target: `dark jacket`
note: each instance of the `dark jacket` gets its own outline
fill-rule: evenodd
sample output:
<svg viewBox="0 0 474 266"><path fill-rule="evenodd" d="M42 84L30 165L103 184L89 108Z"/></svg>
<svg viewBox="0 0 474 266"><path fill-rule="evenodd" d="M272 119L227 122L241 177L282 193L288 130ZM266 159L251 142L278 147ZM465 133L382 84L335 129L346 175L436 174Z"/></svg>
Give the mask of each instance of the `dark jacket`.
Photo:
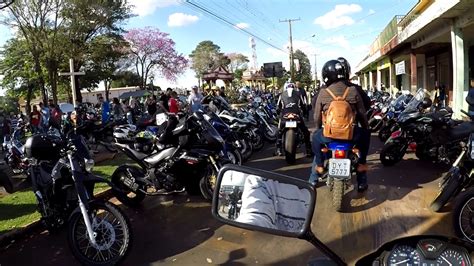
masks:
<svg viewBox="0 0 474 266"><path fill-rule="evenodd" d="M345 100L351 105L352 109L356 112L357 120L363 128L368 128L368 123L366 114L366 110L364 106L363 99L356 88L353 86L348 86L344 81L340 81L330 85L328 88L322 89L320 90L316 101L314 115L314 119L316 126L316 131L322 127L322 112L326 112L328 108L333 99L326 90L330 89L332 93L336 96L342 96L346 88L349 88L349 92Z"/></svg>
<svg viewBox="0 0 474 266"><path fill-rule="evenodd" d="M362 88L362 87L356 84L352 83L348 81L347 81L344 83L348 86L352 86L356 88L358 92L362 99L364 106L367 112L371 107L371 100L369 96L367 94Z"/></svg>

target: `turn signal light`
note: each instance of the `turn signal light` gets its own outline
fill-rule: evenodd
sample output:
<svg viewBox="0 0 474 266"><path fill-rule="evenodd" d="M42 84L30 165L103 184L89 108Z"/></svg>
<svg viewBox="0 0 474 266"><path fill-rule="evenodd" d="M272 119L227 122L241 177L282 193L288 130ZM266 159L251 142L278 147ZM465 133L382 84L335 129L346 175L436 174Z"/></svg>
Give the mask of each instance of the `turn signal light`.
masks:
<svg viewBox="0 0 474 266"><path fill-rule="evenodd" d="M345 155L345 151L343 150L336 150L334 153L335 158L342 159L340 158L344 158L346 157Z"/></svg>

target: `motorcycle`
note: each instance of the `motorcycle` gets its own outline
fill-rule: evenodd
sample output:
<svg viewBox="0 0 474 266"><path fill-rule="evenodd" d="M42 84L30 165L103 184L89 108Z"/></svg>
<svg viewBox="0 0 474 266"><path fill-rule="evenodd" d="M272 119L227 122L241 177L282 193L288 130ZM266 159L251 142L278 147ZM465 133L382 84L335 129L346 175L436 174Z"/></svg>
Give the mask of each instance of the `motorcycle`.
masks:
<svg viewBox="0 0 474 266"><path fill-rule="evenodd" d="M398 117L404 110L413 97L412 95L408 94L401 94L397 99L393 101L387 109L385 115L382 119L383 122L378 134L379 139L384 142L389 138L392 133L399 129L397 122Z"/></svg>
<svg viewBox="0 0 474 266"><path fill-rule="evenodd" d="M83 120L77 128L77 133L83 135L91 147L95 146L95 150L97 150L98 146L101 145L110 152L117 152L117 150L112 143L113 143L113 131L116 126L126 124L126 119L121 119L115 120L111 117L104 125L102 122L96 115L91 113L87 113L86 117L87 119Z"/></svg>
<svg viewBox="0 0 474 266"><path fill-rule="evenodd" d="M132 240L130 222L120 209L111 203L94 198L93 190L96 183L107 183L114 189L114 185L107 180L91 173L94 164L84 139L78 134L71 132L65 136L49 134L40 134L27 138L25 145L25 154L29 161L29 171L32 182L32 188L37 200L42 222L51 233L68 223L68 243L74 256L82 265L109 265L116 264L123 260L129 251Z"/></svg>
<svg viewBox="0 0 474 266"><path fill-rule="evenodd" d="M434 211L437 212L451 199L456 197L463 189L467 189L474 186L474 172L472 171L474 167L474 134L471 132L468 143L461 142L459 146L463 149L449 171L444 175L439 185L440 187L439 192L429 207ZM460 221L456 221L454 224L460 227L459 225Z"/></svg>
<svg viewBox="0 0 474 266"><path fill-rule="evenodd" d="M347 190L348 190L351 178L356 172L359 157L358 155L359 151L349 142L339 142L333 141L326 146L322 151L326 159L324 164L326 170L322 177L326 179L326 183L332 193L332 202L333 208L337 211L341 211L343 206L343 198Z"/></svg>
<svg viewBox="0 0 474 266"><path fill-rule="evenodd" d="M316 202L316 192L314 187L309 183L303 180L263 170L233 165L226 165L220 170L214 195L212 209L213 216L222 223L249 230L259 231L281 236L304 239L314 245L325 256L310 260L309 265L348 265L345 261L315 236L311 229L311 223ZM377 265L448 265L465 266L472 265L471 259L474 245L461 239L432 235L421 235L396 239L384 244L373 252L364 256L355 263L356 266ZM242 203L239 216L235 219L230 219L218 209L222 200L219 196L219 191L226 191L226 187L234 185L242 186L243 190L241 199Z"/></svg>
<svg viewBox="0 0 474 266"><path fill-rule="evenodd" d="M431 106L431 100L425 100L423 91L419 91L415 97L410 102L405 110L400 116L397 123L401 128L397 131L393 132L390 137L384 145L380 154L380 160L384 166L389 166L393 165L401 160L405 154L408 147L415 142L416 146L416 155L419 159L447 163L452 162L460 152L458 143L468 138L470 133L474 130L474 122L469 122L455 121L451 119L451 111L445 110L436 112L424 113L423 110Z"/></svg>
<svg viewBox="0 0 474 266"><path fill-rule="evenodd" d="M473 224L474 216L474 193L473 184L470 185L471 189L468 190L455 202L453 210L453 223L456 235L459 237L467 240L474 244L474 222Z"/></svg>
<svg viewBox="0 0 474 266"><path fill-rule="evenodd" d="M15 129L9 141L3 143L4 155L4 159L7 164L11 169L14 174L27 174L28 170L28 160L25 158L23 150L23 145L20 139L20 132L24 131L24 125L21 125Z"/></svg>
<svg viewBox="0 0 474 266"><path fill-rule="evenodd" d="M293 164L296 160L296 150L299 145L303 140L303 134L297 125L300 121L300 117L299 114L292 112L286 112L283 116L281 123L285 124L282 135L282 145L285 156L285 159L288 164Z"/></svg>
<svg viewBox="0 0 474 266"><path fill-rule="evenodd" d="M112 182L120 189L115 191L115 196L124 204L130 206L137 206L147 196L167 195L186 191L191 194L196 194L200 192L205 199L211 199L218 170L220 169L221 165L228 162L227 156L223 153L225 142L219 134L204 117L203 113L198 111L183 120L173 131L165 143L159 143L154 140L154 147L149 153L136 150L134 144L127 141L121 141L120 137L114 133L116 137L116 147L140 166L124 165L117 168L112 175ZM167 121L166 117L162 119L157 119L157 123L161 125L160 120Z"/></svg>

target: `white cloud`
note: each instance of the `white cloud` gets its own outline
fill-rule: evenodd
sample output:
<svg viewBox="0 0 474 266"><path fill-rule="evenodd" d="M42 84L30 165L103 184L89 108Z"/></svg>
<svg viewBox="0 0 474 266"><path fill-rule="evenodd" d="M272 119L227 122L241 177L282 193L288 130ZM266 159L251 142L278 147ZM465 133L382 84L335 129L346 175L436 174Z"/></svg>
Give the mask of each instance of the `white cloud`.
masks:
<svg viewBox="0 0 474 266"><path fill-rule="evenodd" d="M340 27L346 25L352 25L355 21L348 15L362 11L362 6L355 4L342 4L340 5L336 5L335 8L322 16L319 17L314 20L314 24L320 25L324 29L332 29Z"/></svg>
<svg viewBox="0 0 474 266"><path fill-rule="evenodd" d="M239 23L235 25L236 28L241 29L245 29L250 27L250 24L242 22L243 23Z"/></svg>
<svg viewBox="0 0 474 266"><path fill-rule="evenodd" d="M189 25L194 23L198 21L200 17L196 16L182 13L174 13L170 15L168 19L168 26L171 27L179 27Z"/></svg>
<svg viewBox="0 0 474 266"><path fill-rule="evenodd" d="M347 50L351 50L351 46L349 42L344 36L340 35L338 36L330 37L322 41L322 43L330 45L333 45L338 46Z"/></svg>
<svg viewBox="0 0 474 266"><path fill-rule="evenodd" d="M371 9L370 9L368 14L371 15L375 14L376 13L375 10Z"/></svg>
<svg viewBox="0 0 474 266"><path fill-rule="evenodd" d="M156 9L180 4L183 0L131 0L130 3L133 7L132 9L134 13L141 17L142 17L153 14Z"/></svg>

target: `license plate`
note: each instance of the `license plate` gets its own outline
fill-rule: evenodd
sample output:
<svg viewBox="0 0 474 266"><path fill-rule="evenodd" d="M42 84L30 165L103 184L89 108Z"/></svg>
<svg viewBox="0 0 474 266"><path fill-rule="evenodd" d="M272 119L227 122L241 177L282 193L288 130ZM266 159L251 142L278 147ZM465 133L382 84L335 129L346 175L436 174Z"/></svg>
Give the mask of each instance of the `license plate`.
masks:
<svg viewBox="0 0 474 266"><path fill-rule="evenodd" d="M349 178L351 174L351 163L350 159L330 159L329 162L329 176L334 177L336 177Z"/></svg>
<svg viewBox="0 0 474 266"><path fill-rule="evenodd" d="M297 122L295 121L286 121L285 123L285 127L290 128L296 128L297 126Z"/></svg>

